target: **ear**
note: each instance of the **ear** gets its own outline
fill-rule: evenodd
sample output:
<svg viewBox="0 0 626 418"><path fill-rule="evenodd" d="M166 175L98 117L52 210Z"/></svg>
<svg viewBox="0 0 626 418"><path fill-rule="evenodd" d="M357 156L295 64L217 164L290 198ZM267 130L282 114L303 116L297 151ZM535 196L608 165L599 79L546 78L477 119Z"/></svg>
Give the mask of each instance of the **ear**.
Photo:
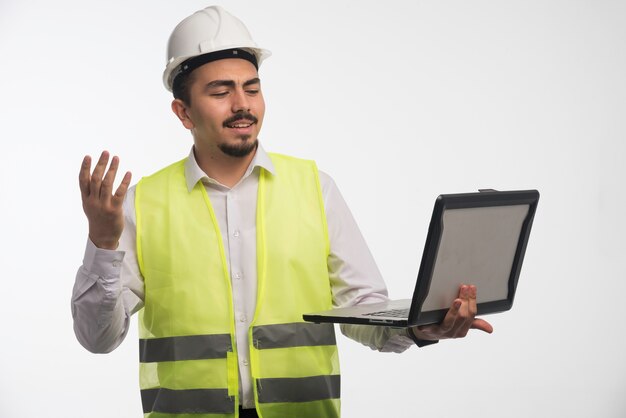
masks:
<svg viewBox="0 0 626 418"><path fill-rule="evenodd" d="M188 109L187 105L183 101L179 99L174 99L171 104L171 108L174 113L179 119L185 128L190 130L194 128L194 124L190 118L187 111Z"/></svg>

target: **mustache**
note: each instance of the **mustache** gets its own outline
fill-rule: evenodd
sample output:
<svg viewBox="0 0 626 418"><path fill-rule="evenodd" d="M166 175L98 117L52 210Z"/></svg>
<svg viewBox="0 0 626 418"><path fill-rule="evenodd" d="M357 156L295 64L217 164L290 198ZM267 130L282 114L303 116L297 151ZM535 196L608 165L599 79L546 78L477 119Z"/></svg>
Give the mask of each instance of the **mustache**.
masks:
<svg viewBox="0 0 626 418"><path fill-rule="evenodd" d="M227 119L223 122L223 126L226 127L226 126L234 123L240 120L247 120L257 124L258 120L255 116L250 113L245 111L241 111Z"/></svg>

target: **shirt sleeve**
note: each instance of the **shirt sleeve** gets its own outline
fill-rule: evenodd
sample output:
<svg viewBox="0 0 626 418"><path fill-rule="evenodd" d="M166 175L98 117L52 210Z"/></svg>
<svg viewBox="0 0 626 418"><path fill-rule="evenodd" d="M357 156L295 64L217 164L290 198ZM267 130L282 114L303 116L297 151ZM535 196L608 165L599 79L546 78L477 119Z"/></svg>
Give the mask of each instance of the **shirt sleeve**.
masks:
<svg viewBox="0 0 626 418"><path fill-rule="evenodd" d="M136 229L134 210L134 186L127 193L124 203L125 227L117 250L99 249L88 239L82 265L78 268L72 295L71 306L75 336L84 348L94 353L107 353L118 347L127 334L130 324L130 317L143 306L143 279L140 274L135 247Z"/></svg>
<svg viewBox="0 0 626 418"><path fill-rule="evenodd" d="M326 213L330 245L330 254L328 258L328 268L333 298L333 306L338 307L345 307L361 304L381 302L388 300L387 289L381 274L365 241L346 203L332 178L320 171L320 180ZM406 335L406 329L365 325L353 325L343 324L340 328L344 335L373 349L383 352L403 352L415 343Z"/></svg>

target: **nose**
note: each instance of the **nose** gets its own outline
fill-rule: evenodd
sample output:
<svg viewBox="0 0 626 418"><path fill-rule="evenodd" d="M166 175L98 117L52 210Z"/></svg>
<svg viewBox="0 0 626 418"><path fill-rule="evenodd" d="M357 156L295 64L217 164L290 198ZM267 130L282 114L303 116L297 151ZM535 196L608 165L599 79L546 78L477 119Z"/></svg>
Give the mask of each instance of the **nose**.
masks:
<svg viewBox="0 0 626 418"><path fill-rule="evenodd" d="M240 88L235 90L233 95L232 108L232 112L235 113L243 111L249 112L250 108L249 101L244 90Z"/></svg>

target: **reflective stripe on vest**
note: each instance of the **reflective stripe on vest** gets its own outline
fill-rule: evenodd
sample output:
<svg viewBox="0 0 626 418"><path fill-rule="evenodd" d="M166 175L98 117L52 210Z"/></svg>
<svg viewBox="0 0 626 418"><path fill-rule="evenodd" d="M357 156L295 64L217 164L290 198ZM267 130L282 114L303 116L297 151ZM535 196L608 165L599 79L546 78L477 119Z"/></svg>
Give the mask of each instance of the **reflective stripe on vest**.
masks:
<svg viewBox="0 0 626 418"><path fill-rule="evenodd" d="M220 231L205 188L200 181L190 193L184 180L184 160L140 181L136 190L137 242L138 258L145 285L145 303L140 315L140 360L142 400L146 416L164 417L168 414L194 413L199 417L223 418L235 416L238 403L238 369L230 279ZM329 246L321 191L315 163L272 154L276 176L260 169L257 203L257 308L249 330L250 362L256 406L263 418L330 418L339 416L339 366L333 326L303 323L302 313L330 309L332 300L327 268Z"/></svg>
<svg viewBox="0 0 626 418"><path fill-rule="evenodd" d="M334 328L332 324L296 323L291 323L287 324L276 324L253 327L253 346L258 349L280 348L304 346L335 345L336 341L334 332Z"/></svg>
<svg viewBox="0 0 626 418"><path fill-rule="evenodd" d="M340 380L339 375L322 375L297 378L263 378L257 380L258 403L263 403L306 402L333 399L338 399L340 395ZM253 338L253 344L256 349L269 349L329 345L335 345L336 341L333 324L295 323L276 324L254 327L252 332Z"/></svg>
<svg viewBox="0 0 626 418"><path fill-rule="evenodd" d="M202 335L173 337L146 339L140 339L140 362L144 363L168 361L195 360L203 359L226 358L228 352L232 350L231 338L229 334L216 334L214 335Z"/></svg>
<svg viewBox="0 0 626 418"><path fill-rule="evenodd" d="M144 413L156 412L156 413L179 414L187 413L194 414L233 414L235 410L234 397L229 397L226 389L201 389L173 390L161 388L141 390L142 405Z"/></svg>
<svg viewBox="0 0 626 418"><path fill-rule="evenodd" d="M259 403L265 403L294 402L306 402L330 399L339 398L340 394L340 382L339 375L332 375L328 376L314 376L298 378L266 378L257 380L257 387L259 395Z"/></svg>

